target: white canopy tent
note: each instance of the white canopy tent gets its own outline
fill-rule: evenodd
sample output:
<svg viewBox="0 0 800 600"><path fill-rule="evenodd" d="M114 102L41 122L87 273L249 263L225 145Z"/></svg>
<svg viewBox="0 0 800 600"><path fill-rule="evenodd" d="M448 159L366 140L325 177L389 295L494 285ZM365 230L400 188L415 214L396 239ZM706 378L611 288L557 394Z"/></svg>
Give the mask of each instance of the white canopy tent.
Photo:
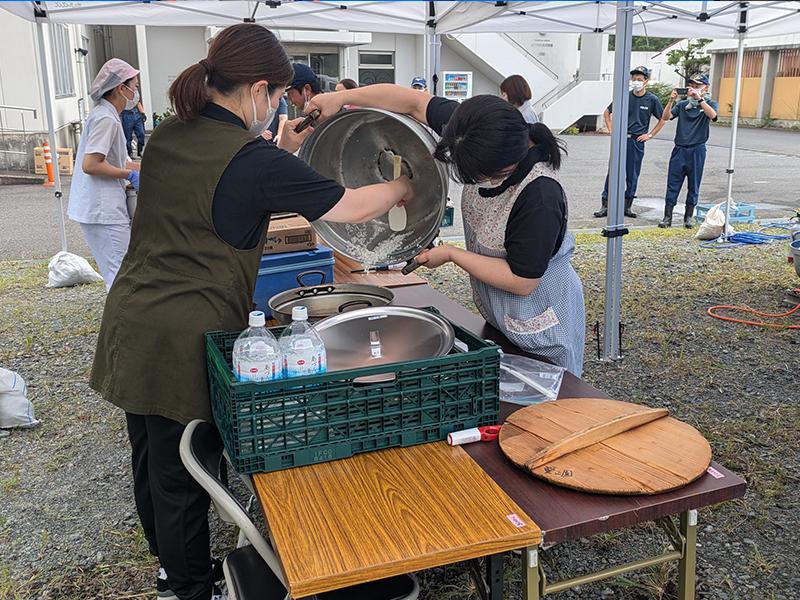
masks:
<svg viewBox="0 0 800 600"><path fill-rule="evenodd" d="M607 250L604 358L620 359L620 302L622 235L626 232L622 221L624 198L628 74L630 67L631 36L635 34L651 36L731 38L739 40L729 159L727 205L731 201L745 38L800 33L800 0L727 1L621 0L507 2L337 1L305 1L181 0L140 0L127 2L0 2L0 8L37 23L40 48L44 48L42 27L47 23L117 25L224 26L241 22L257 23L272 29L309 29L421 34L427 36L428 71L436 74L438 62L438 36L446 33L515 32L542 32L617 33L613 103L621 109L614 111L610 166L610 196L608 222L604 234L608 237ZM50 147L55 148L46 52L41 52L43 82L50 133ZM56 197L61 200L60 178L56 169ZM62 220L62 246L66 250L66 239Z"/></svg>

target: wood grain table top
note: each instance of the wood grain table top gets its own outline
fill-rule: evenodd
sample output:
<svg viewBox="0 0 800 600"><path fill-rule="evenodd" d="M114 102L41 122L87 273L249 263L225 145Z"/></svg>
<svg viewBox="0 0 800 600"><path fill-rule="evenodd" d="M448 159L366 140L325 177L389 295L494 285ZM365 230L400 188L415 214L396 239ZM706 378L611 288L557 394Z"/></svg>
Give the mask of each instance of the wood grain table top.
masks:
<svg viewBox="0 0 800 600"><path fill-rule="evenodd" d="M460 447L449 447L443 442L357 454L352 458L254 476L257 491L292 597L302 597L386 577L539 544L541 537L539 528Z"/></svg>
<svg viewBox="0 0 800 600"><path fill-rule="evenodd" d="M671 492L655 495L609 496L580 492L559 487L536 479L513 465L504 455L496 443L477 443L464 446L465 450L534 521L542 530L543 542L546 546L648 521L744 496L747 483L740 477L712 460L709 472L687 486ZM434 306L446 317L486 339L494 340L508 353L525 354L514 346L497 330L489 325L481 318L428 286L415 286L393 290L396 295L395 304L419 307ZM606 394L571 374L566 372L559 394L559 398L593 397L608 398ZM501 402L500 424L510 415L522 406Z"/></svg>
<svg viewBox="0 0 800 600"><path fill-rule="evenodd" d="M364 267L360 263L335 252L334 283L356 283L381 286L391 288L406 286L426 285L426 281L414 273L405 276L399 271L383 271L367 273L352 273L353 270L359 270Z"/></svg>

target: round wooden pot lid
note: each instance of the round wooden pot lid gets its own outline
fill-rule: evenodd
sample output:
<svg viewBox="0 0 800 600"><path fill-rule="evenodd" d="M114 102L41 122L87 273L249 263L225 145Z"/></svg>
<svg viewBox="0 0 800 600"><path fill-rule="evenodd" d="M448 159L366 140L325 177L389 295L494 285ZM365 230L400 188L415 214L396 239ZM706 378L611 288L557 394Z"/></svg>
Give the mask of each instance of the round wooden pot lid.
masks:
<svg viewBox="0 0 800 600"><path fill-rule="evenodd" d="M499 440L502 451L517 466L550 483L587 492L625 495L662 493L682 487L702 476L711 462L711 448L706 439L693 427L669 416L666 409L656 409L615 400L592 398L569 398L525 407L511 414L501 430Z"/></svg>

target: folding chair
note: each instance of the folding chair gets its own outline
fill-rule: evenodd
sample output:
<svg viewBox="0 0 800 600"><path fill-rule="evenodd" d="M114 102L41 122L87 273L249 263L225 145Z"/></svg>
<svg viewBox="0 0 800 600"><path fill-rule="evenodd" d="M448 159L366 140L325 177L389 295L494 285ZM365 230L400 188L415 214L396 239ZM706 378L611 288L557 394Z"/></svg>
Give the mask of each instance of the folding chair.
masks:
<svg viewBox="0 0 800 600"><path fill-rule="evenodd" d="M180 456L186 468L193 477L208 493L218 513L223 520L238 527L240 532L236 548L224 559L223 568L230 600L290 600L280 563L271 546L252 521L244 508L220 478L220 464L222 456L222 444L216 428L203 420L194 420L185 428L180 445ZM317 595L318 600L416 600L419 593L418 581L411 575L401 575Z"/></svg>

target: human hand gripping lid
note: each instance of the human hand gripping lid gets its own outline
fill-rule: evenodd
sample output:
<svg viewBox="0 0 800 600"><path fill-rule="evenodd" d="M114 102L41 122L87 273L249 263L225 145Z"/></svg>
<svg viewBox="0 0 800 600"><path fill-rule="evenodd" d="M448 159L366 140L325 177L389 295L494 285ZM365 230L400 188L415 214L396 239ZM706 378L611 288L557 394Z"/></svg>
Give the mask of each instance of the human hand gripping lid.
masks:
<svg viewBox="0 0 800 600"><path fill-rule="evenodd" d="M119 85L137 76L140 72L125 61L117 58L112 58L103 65L94 80L90 89L90 96L95 102L99 102L105 93Z"/></svg>

